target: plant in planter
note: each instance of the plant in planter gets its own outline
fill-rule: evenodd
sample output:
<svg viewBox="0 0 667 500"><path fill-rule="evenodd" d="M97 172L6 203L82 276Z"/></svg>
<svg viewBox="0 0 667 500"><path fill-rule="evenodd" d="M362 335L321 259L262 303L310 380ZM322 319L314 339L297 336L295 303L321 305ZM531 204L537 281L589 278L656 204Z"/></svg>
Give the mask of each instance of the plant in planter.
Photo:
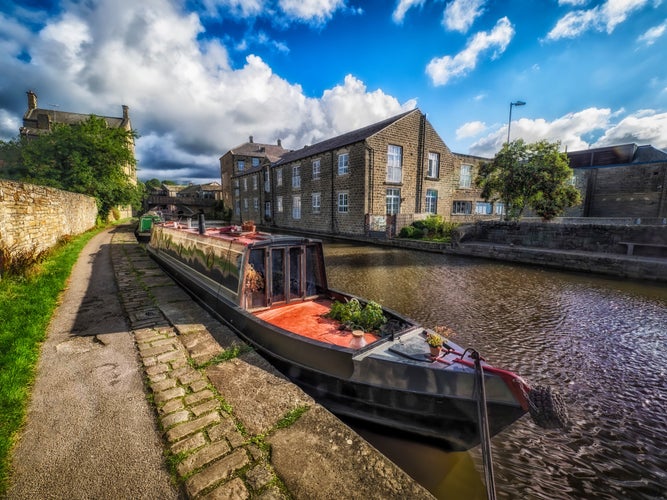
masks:
<svg viewBox="0 0 667 500"><path fill-rule="evenodd" d="M443 339L438 333L432 332L427 332L426 337L426 341L429 346L432 356L437 357L440 353L443 343Z"/></svg>
<svg viewBox="0 0 667 500"><path fill-rule="evenodd" d="M362 330L366 332L377 332L387 321L380 305L372 301L369 302L364 306L355 298L345 302L334 301L330 311L325 316L339 321L344 328L350 330Z"/></svg>
<svg viewBox="0 0 667 500"><path fill-rule="evenodd" d="M251 293L263 290L264 288L264 280L261 273L254 269L253 264L248 264L246 267L244 281L244 287L247 293Z"/></svg>

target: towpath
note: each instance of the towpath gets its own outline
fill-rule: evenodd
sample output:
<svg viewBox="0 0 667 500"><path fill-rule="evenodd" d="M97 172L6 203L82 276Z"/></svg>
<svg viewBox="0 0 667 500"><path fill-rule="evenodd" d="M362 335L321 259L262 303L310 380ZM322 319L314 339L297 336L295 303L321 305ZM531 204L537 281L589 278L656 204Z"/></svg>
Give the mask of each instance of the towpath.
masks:
<svg viewBox="0 0 667 500"><path fill-rule="evenodd" d="M44 344L27 424L13 457L13 473L7 498L263 498L267 499L290 498L431 498L430 494L368 443L278 373L229 329L206 313L148 257L127 224L96 236L83 251ZM172 463L171 477L166 462Z"/></svg>

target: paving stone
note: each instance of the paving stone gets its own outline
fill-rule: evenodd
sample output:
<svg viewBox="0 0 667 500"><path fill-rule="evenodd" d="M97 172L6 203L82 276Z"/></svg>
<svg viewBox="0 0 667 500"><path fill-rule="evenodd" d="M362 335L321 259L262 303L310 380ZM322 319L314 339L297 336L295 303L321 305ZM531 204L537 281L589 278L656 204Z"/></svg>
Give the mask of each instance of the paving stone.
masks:
<svg viewBox="0 0 667 500"><path fill-rule="evenodd" d="M157 357L158 361L163 363L172 362L175 360L186 360L186 354L182 350L178 349L170 352L167 352L158 356ZM172 365L173 368L173 362Z"/></svg>
<svg viewBox="0 0 667 500"><path fill-rule="evenodd" d="M215 398L195 406L190 407L191 412L196 416L200 416L201 415L218 409L219 403Z"/></svg>
<svg viewBox="0 0 667 500"><path fill-rule="evenodd" d="M260 495L256 497L259 500L285 500L290 497L288 497L284 494L282 492L278 487L274 485L269 488L261 493ZM336 498L340 498L337 495ZM358 499L358 496L354 497Z"/></svg>
<svg viewBox="0 0 667 500"><path fill-rule="evenodd" d="M180 475L184 476L227 454L231 449L229 445L224 441L221 441L209 444L193 454L187 457L177 465L177 469Z"/></svg>
<svg viewBox="0 0 667 500"><path fill-rule="evenodd" d="M170 362L170 364L174 370L175 370L184 366L189 365L189 360L185 357Z"/></svg>
<svg viewBox="0 0 667 500"><path fill-rule="evenodd" d="M153 347L166 346L177 346L180 344L177 339L173 338L164 338L151 343L152 348Z"/></svg>
<svg viewBox="0 0 667 500"><path fill-rule="evenodd" d="M169 378L164 380L156 382L151 384L151 389L156 393L175 387L176 387L177 381Z"/></svg>
<svg viewBox="0 0 667 500"><path fill-rule="evenodd" d="M214 398L214 394L210 389L205 389L199 392L187 395L185 399L186 405L193 405L200 402L210 399Z"/></svg>
<svg viewBox="0 0 667 500"><path fill-rule="evenodd" d="M197 392L201 391L207 387L209 383L209 382L206 378L202 377L200 380L195 381L190 384L190 388L193 392Z"/></svg>
<svg viewBox="0 0 667 500"><path fill-rule="evenodd" d="M161 354L170 352L176 349L172 340L168 339L167 340L168 343L155 346L147 347L140 347L140 352L142 357L157 356Z"/></svg>
<svg viewBox="0 0 667 500"><path fill-rule="evenodd" d="M201 497L201 500L244 500L250 498L250 496L244 483L240 478L236 478L218 487L209 493Z"/></svg>
<svg viewBox="0 0 667 500"><path fill-rule="evenodd" d="M181 387L176 387L157 393L155 393L154 398L155 402L159 404L173 399L181 397L185 395L185 389Z"/></svg>
<svg viewBox="0 0 667 500"><path fill-rule="evenodd" d="M212 427L207 431L208 436L211 441L217 441L224 438L234 432L239 432L233 420L230 417L226 416L221 419L219 424Z"/></svg>
<svg viewBox="0 0 667 500"><path fill-rule="evenodd" d="M248 457L244 450L239 449L224 457L190 478L186 483L186 490L191 497L195 497L201 492L217 483L219 481L227 479L237 470L245 466L249 463Z"/></svg>
<svg viewBox="0 0 667 500"><path fill-rule="evenodd" d="M259 491L267 485L272 481L274 476L272 471L268 469L265 465L258 465L251 469L246 473L246 480L249 486L255 491Z"/></svg>
<svg viewBox="0 0 667 500"><path fill-rule="evenodd" d="M175 443L171 445L171 452L175 454L186 453L197 449L207 444L204 434L200 432L189 437Z"/></svg>
<svg viewBox="0 0 667 500"><path fill-rule="evenodd" d="M188 385L194 382L202 379L203 377L201 373L194 369L178 377L179 382L183 385Z"/></svg>
<svg viewBox="0 0 667 500"><path fill-rule="evenodd" d="M177 399L173 399L169 401L162 406L158 408L159 413L163 414L167 414L175 412L185 408L184 400L181 398Z"/></svg>
<svg viewBox="0 0 667 500"><path fill-rule="evenodd" d="M161 422L163 428L167 429L177 424L188 421L190 417L191 413L186 410L182 410L177 412L171 413L162 417Z"/></svg>
<svg viewBox="0 0 667 500"><path fill-rule="evenodd" d="M162 372L152 375L148 375L148 377L151 382L155 382L163 380L167 378L167 374L166 372Z"/></svg>
<svg viewBox="0 0 667 500"><path fill-rule="evenodd" d="M179 440L188 435L201 430L212 424L220 421L220 415L216 411L205 415L189 422L180 424L172 428L167 432L166 436L169 442L174 442Z"/></svg>
<svg viewBox="0 0 667 500"><path fill-rule="evenodd" d="M146 372L148 376L154 375L167 372L170 370L169 366L161 363L154 366L148 367L146 368Z"/></svg>

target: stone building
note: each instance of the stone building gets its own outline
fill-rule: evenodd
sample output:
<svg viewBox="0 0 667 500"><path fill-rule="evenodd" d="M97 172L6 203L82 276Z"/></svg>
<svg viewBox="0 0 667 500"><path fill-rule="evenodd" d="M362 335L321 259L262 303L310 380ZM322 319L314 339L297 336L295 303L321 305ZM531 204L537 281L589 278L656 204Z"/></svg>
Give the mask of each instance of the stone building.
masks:
<svg viewBox="0 0 667 500"><path fill-rule="evenodd" d="M437 214L448 220L465 221L491 217L492 212L480 214L479 190L474 187L474 177L481 158L454 154L448 148L423 114L416 109L295 151L268 150L267 146L249 142L230 151L220 159L223 189L234 208L234 222L251 220L278 228L337 235L393 236L404 226L429 214Z"/></svg>
<svg viewBox="0 0 667 500"><path fill-rule="evenodd" d="M614 146L569 152L570 166L574 169L578 187L582 195L582 203L577 212L567 214L588 217L654 219L667 219L667 153L648 145L626 144Z"/></svg>
<svg viewBox="0 0 667 500"><path fill-rule="evenodd" d="M30 138L49 133L51 131L54 124L63 124L72 125L80 123L89 118L91 114L84 114L52 109L39 108L36 94L31 90L27 92L27 102L28 106L23 118L23 125L20 129L20 135ZM129 106L122 105L122 117L102 117L110 128L122 128L128 131L132 131L132 127L129 115ZM125 166L125 173L130 179L135 186L137 182L136 166L132 165ZM135 145L133 140L128 145L134 155L135 149Z"/></svg>

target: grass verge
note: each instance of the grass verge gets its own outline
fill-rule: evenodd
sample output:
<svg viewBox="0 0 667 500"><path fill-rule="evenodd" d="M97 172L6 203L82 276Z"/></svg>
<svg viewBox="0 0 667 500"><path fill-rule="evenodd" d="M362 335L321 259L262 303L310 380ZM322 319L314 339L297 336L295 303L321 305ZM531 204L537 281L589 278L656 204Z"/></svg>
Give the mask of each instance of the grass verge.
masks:
<svg viewBox="0 0 667 500"><path fill-rule="evenodd" d="M46 335L47 328L54 310L58 304L61 293L65 288L73 266L81 251L89 240L105 228L97 228L72 239L68 242L54 248L44 260L24 276L14 276L0 280L0 498L4 498L8 487L11 451L20 429L23 424L34 378L41 345Z"/></svg>

